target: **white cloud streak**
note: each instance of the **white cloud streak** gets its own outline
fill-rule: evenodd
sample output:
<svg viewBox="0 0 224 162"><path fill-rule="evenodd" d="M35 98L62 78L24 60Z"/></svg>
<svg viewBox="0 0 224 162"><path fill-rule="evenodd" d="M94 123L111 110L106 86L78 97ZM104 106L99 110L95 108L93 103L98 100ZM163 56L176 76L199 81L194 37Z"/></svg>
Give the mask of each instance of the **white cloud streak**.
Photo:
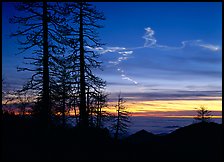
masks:
<svg viewBox="0 0 224 162"><path fill-rule="evenodd" d="M190 40L186 41L182 41L182 46L179 48L186 48L188 46L194 46L203 48L208 50L215 51L213 52L221 50L221 47L220 46L211 44L205 43L201 40Z"/></svg>
<svg viewBox="0 0 224 162"><path fill-rule="evenodd" d="M145 28L146 33L145 34L142 38L146 39L145 40L144 47L151 47L155 45L156 45L157 40L154 38L154 33L155 35L154 29L153 31L150 27L146 27L148 28Z"/></svg>
<svg viewBox="0 0 224 162"><path fill-rule="evenodd" d="M123 52L119 52L117 53L124 55L122 56L126 56L134 53L132 52L134 51L125 51Z"/></svg>
<svg viewBox="0 0 224 162"><path fill-rule="evenodd" d="M203 42L202 40L192 40L182 41L181 44L183 45L179 46L171 46L158 44L157 41L156 37L153 35L155 35L155 31L150 27L146 27L144 36L141 38L145 39L145 42L143 46L129 48L121 47L108 47L104 48L100 47L93 48L88 46L86 46L86 48L97 51L101 54L116 52L123 55L124 56L131 54L133 54L133 50L135 50L145 48L154 48L166 50L174 50L183 49L190 46L195 46L203 48L208 50L215 51L213 52L218 51L222 49L220 46Z"/></svg>
<svg viewBox="0 0 224 162"><path fill-rule="evenodd" d="M107 47L103 48L101 47L97 47L93 48L89 46L86 46L86 48L91 50L99 52L101 54L109 53L113 52L117 52L122 51L126 49L125 47Z"/></svg>
<svg viewBox="0 0 224 162"><path fill-rule="evenodd" d="M133 48L131 49L148 48L154 48L170 50L182 49L188 46L195 46L203 48L209 50L213 51L217 51L221 50L221 48L220 46L207 43L205 43L201 40L194 40L182 41L182 46L178 47L179 46L175 47L165 45L161 45L157 43L157 39L154 37L155 33L155 31L150 27L146 27L145 29L145 33L143 37L141 37L145 39L145 41L144 46L140 47Z"/></svg>
<svg viewBox="0 0 224 162"><path fill-rule="evenodd" d="M133 79L129 77L124 74L124 71L119 69L120 70L116 69L120 72L121 72L121 76L123 80L127 80L132 82L137 85L139 83Z"/></svg>
<svg viewBox="0 0 224 162"><path fill-rule="evenodd" d="M124 70L123 70L119 67L118 66L125 60L128 60L129 56L133 54L134 52L134 50L145 48L153 48L165 50L175 50L187 48L187 47L192 46L198 47L215 52L221 50L221 48L220 46L207 43L206 43L201 40L192 40L182 41L181 44L183 45L179 46L171 46L158 44L155 36L155 31L150 27L146 27L144 36L141 38L145 39L144 45L139 47L136 47L128 48L116 46L117 47L104 47L106 48L98 47L94 48L87 46L85 47L88 49L99 52L101 54L103 54L115 52L123 56L118 57L116 61L110 61L107 63L113 64L113 65L118 67L117 69L117 71L121 73L121 75L122 79L130 81L134 83L134 84L138 84L138 82L131 78L126 75L125 76Z"/></svg>
<svg viewBox="0 0 224 162"><path fill-rule="evenodd" d="M120 51L122 52L117 52L123 56L117 57L119 58L115 61L110 61L108 62L117 66L123 62L121 61L127 60L132 53L133 55L133 51ZM124 69L123 71L120 67L116 69L118 70L117 71L121 74L121 78L124 80L127 80L135 84L135 85L139 83L125 74Z"/></svg>
<svg viewBox="0 0 224 162"><path fill-rule="evenodd" d="M202 44L198 45L204 48L209 49L213 51L217 51L221 50L221 47L215 45L207 44Z"/></svg>

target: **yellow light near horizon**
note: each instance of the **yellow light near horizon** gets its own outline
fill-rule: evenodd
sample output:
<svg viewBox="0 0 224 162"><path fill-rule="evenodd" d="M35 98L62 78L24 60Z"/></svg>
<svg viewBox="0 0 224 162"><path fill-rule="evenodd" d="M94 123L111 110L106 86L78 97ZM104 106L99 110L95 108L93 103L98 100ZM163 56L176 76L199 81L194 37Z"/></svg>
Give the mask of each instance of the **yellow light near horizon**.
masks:
<svg viewBox="0 0 224 162"><path fill-rule="evenodd" d="M179 117L184 118L192 118L192 116L164 116L168 118L170 117L171 118L181 118ZM212 118L219 118L219 119L223 117L221 116L212 116Z"/></svg>
<svg viewBox="0 0 224 162"><path fill-rule="evenodd" d="M156 111L170 111L195 110L195 108L199 108L200 106L204 106L208 109L212 111L221 111L222 109L222 101L220 100L170 100L166 101L162 100L163 101L145 101L140 103L139 106L143 108L144 109L148 109ZM142 103L145 106L141 106Z"/></svg>
<svg viewBox="0 0 224 162"><path fill-rule="evenodd" d="M132 113L135 114L147 112L165 112L190 111L194 111L201 106L205 106L208 110L213 111L222 111L222 100L156 100L152 101L130 101L125 103L125 107ZM115 107L114 109L112 105L116 105L116 102L111 102L109 107L107 110L112 113L115 113Z"/></svg>
<svg viewBox="0 0 224 162"><path fill-rule="evenodd" d="M196 111L196 108L200 108L200 106L204 106L210 111L215 112L213 117L218 118L222 117L221 113L222 111L222 97L203 97L205 98L200 98L200 100L191 100L187 98L185 98L181 100L159 100L145 101L141 101L127 100L124 104L124 105L130 113L131 112L132 116L141 116L162 117L193 117L188 115L195 115L194 111ZM117 113L115 108L114 106L118 103L116 102L108 102L108 107L103 109L108 112L113 114ZM79 114L79 110L77 109L76 108L76 113L73 108L65 115L69 115L74 116ZM7 103L7 104L11 104L18 103L16 99L12 101ZM21 110L16 110L14 111L18 112ZM61 115L59 112L57 115Z"/></svg>

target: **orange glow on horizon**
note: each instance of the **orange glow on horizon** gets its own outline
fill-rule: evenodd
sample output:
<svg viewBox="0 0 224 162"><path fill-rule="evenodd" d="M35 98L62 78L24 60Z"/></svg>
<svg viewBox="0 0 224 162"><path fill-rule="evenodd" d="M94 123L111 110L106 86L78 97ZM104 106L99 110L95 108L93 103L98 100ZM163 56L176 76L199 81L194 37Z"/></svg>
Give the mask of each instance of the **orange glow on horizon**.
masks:
<svg viewBox="0 0 224 162"><path fill-rule="evenodd" d="M196 116L165 116L163 117L170 118L194 118ZM223 117L221 116L211 116L211 118L213 118L217 119L218 118L219 119Z"/></svg>
<svg viewBox="0 0 224 162"><path fill-rule="evenodd" d="M211 97L210 100L164 100L142 101L129 101L127 100L124 104L124 105L131 114L131 116L139 116L158 117L171 117L176 118L174 117L183 118L193 118L196 114L196 108L198 108L201 106L205 106L208 110L212 111L212 118L222 118L222 103L221 96L218 100L216 97L213 101ZM115 115L116 113L115 104L116 106L117 102L108 102L108 107L104 108L103 109L103 110ZM66 117L67 115L71 116L75 116L75 112L73 108L70 111L66 113ZM14 109L14 113L18 115L22 113L18 110ZM79 114L79 110L77 108L76 111L77 116ZM31 113L26 112L26 115L29 115ZM58 113L54 115L60 115L62 114Z"/></svg>
<svg viewBox="0 0 224 162"><path fill-rule="evenodd" d="M164 100L144 101L126 101L124 105L127 109L130 113L131 112L132 116L141 116L162 117L188 117L192 117L191 118L196 115L196 108L198 108L201 106L205 106L208 110L216 113L220 113L220 115L214 114L213 118L221 118L222 105L222 101L221 99L219 100ZM109 106L110 107L103 109L111 113L116 113L116 111L114 107L115 104L116 106L116 102L111 102L110 101Z"/></svg>

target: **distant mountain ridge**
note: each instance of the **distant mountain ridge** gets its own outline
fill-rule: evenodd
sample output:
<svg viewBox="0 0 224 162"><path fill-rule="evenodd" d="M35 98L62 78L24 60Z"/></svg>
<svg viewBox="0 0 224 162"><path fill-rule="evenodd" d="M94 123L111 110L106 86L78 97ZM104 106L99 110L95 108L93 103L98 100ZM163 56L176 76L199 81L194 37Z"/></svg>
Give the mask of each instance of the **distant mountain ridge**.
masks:
<svg viewBox="0 0 224 162"><path fill-rule="evenodd" d="M132 151L133 157L141 155L141 159L158 159L165 160L169 159L176 160L218 160L222 159L222 128L223 128L222 124L212 123L197 123L186 126L179 128L172 132L168 134L160 135L156 135L145 130L139 131L131 135L122 141L127 147L126 149L131 148L136 148L135 151L130 150L128 151Z"/></svg>
<svg viewBox="0 0 224 162"><path fill-rule="evenodd" d="M66 160L147 160L220 160L223 158L222 153L222 128L223 128L222 124L212 123L197 123L179 128L169 134L159 135L148 132L144 130L139 131L123 139L117 141L110 135L109 130L92 128L86 130L78 127L74 128L53 126L47 129L39 127L38 122L29 118L20 118L16 116L14 118L10 117L5 119L2 126L3 131L2 136L2 150L3 160L41 160L46 159L59 160L57 159Z"/></svg>
<svg viewBox="0 0 224 162"><path fill-rule="evenodd" d="M210 138L214 136L220 136L222 133L222 124L220 124L212 122L206 123L208 122L203 122L205 123L195 123L187 126L181 127L177 129L170 133L164 134L154 134L143 129L131 135L124 139L124 141L134 143L142 143L143 141L147 142L151 141L152 143L155 139L157 141L161 139L167 139L178 138L180 141L182 137L184 140L188 139L193 140L193 138Z"/></svg>

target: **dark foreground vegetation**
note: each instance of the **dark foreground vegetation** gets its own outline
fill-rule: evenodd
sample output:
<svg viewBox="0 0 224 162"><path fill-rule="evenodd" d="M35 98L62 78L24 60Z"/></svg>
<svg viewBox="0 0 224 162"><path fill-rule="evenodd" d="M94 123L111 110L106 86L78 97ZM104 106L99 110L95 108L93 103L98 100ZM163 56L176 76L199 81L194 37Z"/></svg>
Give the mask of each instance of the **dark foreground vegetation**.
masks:
<svg viewBox="0 0 224 162"><path fill-rule="evenodd" d="M222 160L222 124L202 122L194 124L178 129L170 134L161 136L150 133L144 130L142 130L122 140L115 140L110 135L107 129L88 128L84 130L80 128L65 128L58 126L51 126L47 128L40 127L37 120L33 119L16 116L4 116L2 124L1 153L2 153L1 160L106 160L141 160L145 159L152 160L178 160Z"/></svg>

